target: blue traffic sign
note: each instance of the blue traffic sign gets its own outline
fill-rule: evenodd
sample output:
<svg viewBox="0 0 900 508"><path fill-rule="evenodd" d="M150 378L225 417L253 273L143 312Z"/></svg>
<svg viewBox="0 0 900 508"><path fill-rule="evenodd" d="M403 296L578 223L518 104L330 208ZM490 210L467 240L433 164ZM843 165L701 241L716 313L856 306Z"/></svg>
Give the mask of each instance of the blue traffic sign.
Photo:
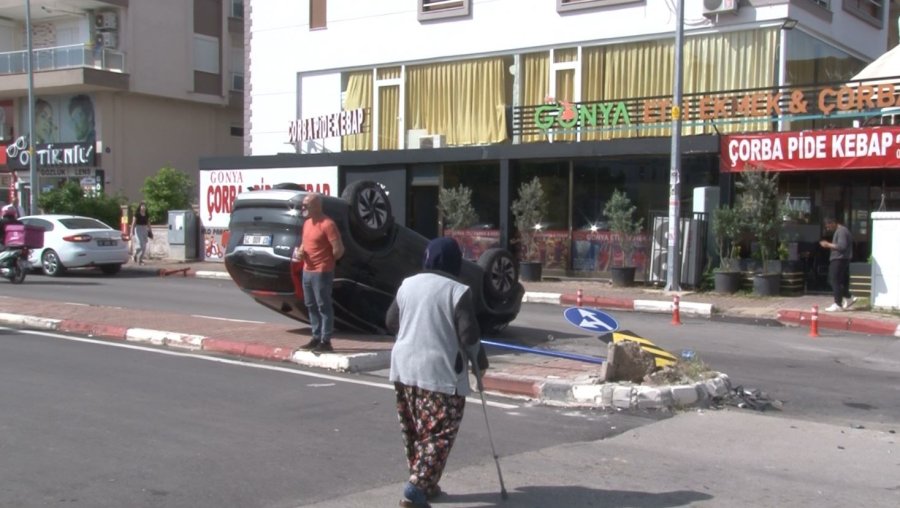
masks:
<svg viewBox="0 0 900 508"><path fill-rule="evenodd" d="M570 323L582 329L592 332L608 333L618 330L619 326L618 322L610 315L599 310L580 307L569 307L564 312L564 317Z"/></svg>

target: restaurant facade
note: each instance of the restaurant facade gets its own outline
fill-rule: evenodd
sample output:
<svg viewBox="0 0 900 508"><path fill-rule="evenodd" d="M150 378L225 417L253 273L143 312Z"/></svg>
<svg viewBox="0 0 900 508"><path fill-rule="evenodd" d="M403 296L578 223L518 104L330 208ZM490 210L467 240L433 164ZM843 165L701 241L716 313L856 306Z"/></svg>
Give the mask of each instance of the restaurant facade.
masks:
<svg viewBox="0 0 900 508"><path fill-rule="evenodd" d="M538 177L548 198L548 213L537 227L540 246L537 254L548 275L605 277L613 263L622 261L602 209L615 190L623 191L635 204L644 229L632 261L645 281L659 278L652 269L661 241L655 231L669 211L671 175L676 162L671 153L673 117L677 115L681 125L678 199L684 220L708 218L711 198L716 204L733 202L735 177L750 164L782 173L780 198L805 210L807 225L816 227L823 216L831 213L848 222L871 203L875 188L889 200L897 191L889 169L877 167L801 169L804 158L789 159L798 167L780 167L758 158L750 146L772 145L778 135L842 128L860 132L880 130L875 126L852 127L879 116L892 92L873 81L844 86L872 58L878 34L855 50L833 37L822 37L821 20L798 7L799 27L785 28L785 17L794 14L795 2L784 2L785 10L724 13L721 18L688 11L708 21L703 27L687 30L683 51L683 103L672 104L675 56L673 32L575 40L583 31L557 32L563 40L543 45L527 45L479 54L374 61L367 65L346 60L345 66L296 71L296 115L277 114L269 102L250 112L255 127L257 115L271 123L251 134L248 157L201 159L201 171L296 168L298 183L306 171L332 170L338 184L333 196L355 179L373 179L386 186L397 222L430 237L449 234L460 238L471 258L494 243L515 249L518 235L509 211L521 184ZM478 221L465 231L447 231L437 207L440 190L461 186L471 189ZM601 12L626 19L637 11L627 6L577 13L588 18ZM835 11L829 26L844 18L852 24L862 20L843 11ZM848 90L864 83L867 95L848 98ZM734 167L725 167L731 145L737 145ZM478 17L477 8L460 20L461 26ZM834 185L839 174L851 185ZM297 34L305 41L321 34ZM250 82L259 76L251 63ZM279 142L271 139L280 122ZM548 39L543 31L534 43Z"/></svg>

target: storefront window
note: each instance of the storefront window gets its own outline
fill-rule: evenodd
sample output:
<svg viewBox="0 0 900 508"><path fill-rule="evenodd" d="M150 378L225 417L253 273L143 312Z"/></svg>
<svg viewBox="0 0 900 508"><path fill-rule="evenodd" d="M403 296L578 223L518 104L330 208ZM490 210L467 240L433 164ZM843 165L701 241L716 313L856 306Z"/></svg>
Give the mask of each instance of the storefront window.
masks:
<svg viewBox="0 0 900 508"><path fill-rule="evenodd" d="M478 217L478 222L474 227L482 229L497 229L499 225L499 202L500 188L498 163L486 163L482 164L448 164L443 167L443 188L454 188L461 185L469 188L472 192L472 204Z"/></svg>
<svg viewBox="0 0 900 508"><path fill-rule="evenodd" d="M791 30L786 33L787 60L785 69L787 77L786 84L796 86L809 86L815 88L843 84L865 67L864 62L829 44L799 30ZM811 129L838 126L834 118L822 120L808 120L792 122L792 130ZM849 125L850 119L844 122Z"/></svg>

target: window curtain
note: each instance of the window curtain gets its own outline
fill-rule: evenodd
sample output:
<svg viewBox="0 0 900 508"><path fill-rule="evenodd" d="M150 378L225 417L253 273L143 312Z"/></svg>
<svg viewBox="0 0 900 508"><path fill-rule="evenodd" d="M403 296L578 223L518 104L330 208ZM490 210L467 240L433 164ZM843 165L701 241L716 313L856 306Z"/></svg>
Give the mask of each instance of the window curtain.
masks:
<svg viewBox="0 0 900 508"><path fill-rule="evenodd" d="M541 52L523 55L521 59L523 84L522 89L522 104L530 106L543 104L549 93L549 52ZM530 142L547 141L547 137L534 126L533 117L523 118L523 125L530 126L528 131L522 133L522 142ZM526 110L529 115L533 114L533 110Z"/></svg>
<svg viewBox="0 0 900 508"><path fill-rule="evenodd" d="M344 110L351 110L362 108L365 112L365 119L363 125L363 133L345 136L342 140L342 151L372 150L372 109L373 103L372 70L347 73L347 86L344 98Z"/></svg>
<svg viewBox="0 0 900 508"><path fill-rule="evenodd" d="M424 129L430 134L445 134L447 144L453 146L492 144L507 141L506 122L506 87L507 67L502 58L483 59L412 66L407 68L406 79L406 124L408 129Z"/></svg>
<svg viewBox="0 0 900 508"><path fill-rule="evenodd" d="M378 137L378 150L400 149L399 120L400 116L399 101L400 96L399 85L378 86L376 80L376 85L379 100ZM377 80L389 80L401 78L401 67L377 69Z"/></svg>
<svg viewBox="0 0 900 508"><path fill-rule="evenodd" d="M683 50L683 94L687 94L762 87L772 87L776 85L777 28L745 31L687 37ZM645 97L672 96L674 81L674 41L663 40L586 48L582 52L582 101L612 101ZM669 128L648 128L637 132L621 131L584 132L581 139L592 140L639 136L663 136L672 134ZM737 132L747 130L766 130L770 128L769 121L746 123L724 123L715 125L719 132ZM716 132L710 124L692 124L697 118L689 111L684 121L683 134L695 134ZM632 110L631 115L638 115L642 112ZM632 118L633 123L641 118Z"/></svg>

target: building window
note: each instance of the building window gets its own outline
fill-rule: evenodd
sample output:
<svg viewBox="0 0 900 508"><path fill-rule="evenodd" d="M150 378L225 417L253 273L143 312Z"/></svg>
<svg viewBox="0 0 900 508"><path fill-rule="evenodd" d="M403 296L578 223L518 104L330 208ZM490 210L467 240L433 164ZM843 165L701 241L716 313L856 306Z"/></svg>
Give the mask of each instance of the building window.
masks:
<svg viewBox="0 0 900 508"><path fill-rule="evenodd" d="M244 13L243 0L231 0L231 9L230 16L236 18L244 18Z"/></svg>
<svg viewBox="0 0 900 508"><path fill-rule="evenodd" d="M243 126L239 126L233 125L231 126L230 127L230 135L236 137L243 137L244 134L244 130Z"/></svg>
<svg viewBox="0 0 900 508"><path fill-rule="evenodd" d="M868 21L874 25L880 27L882 22L884 10L884 0L844 0L842 3L844 10L864 20Z"/></svg>
<svg viewBox="0 0 900 508"><path fill-rule="evenodd" d="M622 4L641 2L645 0L557 0L557 11L562 12L599 7L603 7Z"/></svg>
<svg viewBox="0 0 900 508"><path fill-rule="evenodd" d="M326 0L310 0L310 29L323 29L327 27L326 18Z"/></svg>
<svg viewBox="0 0 900 508"><path fill-rule="evenodd" d="M193 52L194 70L214 74L219 74L219 38L194 33L194 48Z"/></svg>
<svg viewBox="0 0 900 508"><path fill-rule="evenodd" d="M418 20L422 21L443 18L468 16L470 13L471 0L418 0Z"/></svg>

